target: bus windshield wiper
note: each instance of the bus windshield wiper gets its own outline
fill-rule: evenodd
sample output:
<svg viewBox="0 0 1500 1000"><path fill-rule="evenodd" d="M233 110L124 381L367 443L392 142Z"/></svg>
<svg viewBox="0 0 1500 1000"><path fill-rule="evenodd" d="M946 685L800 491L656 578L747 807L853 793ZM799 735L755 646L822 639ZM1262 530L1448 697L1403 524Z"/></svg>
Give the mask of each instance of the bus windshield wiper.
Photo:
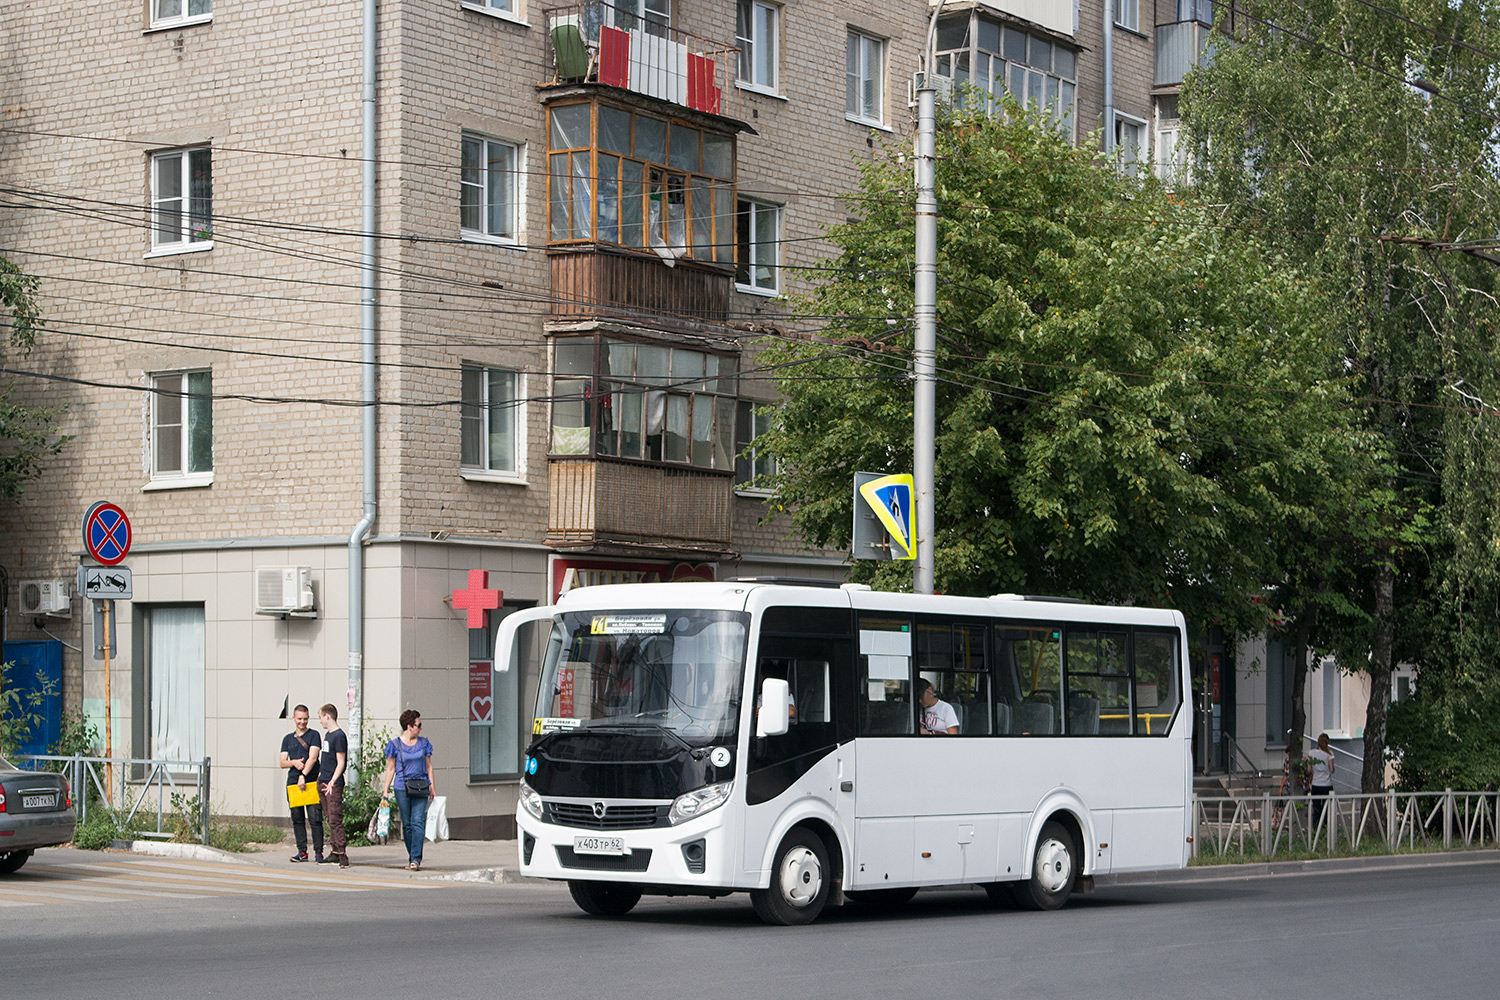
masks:
<svg viewBox="0 0 1500 1000"><path fill-rule="evenodd" d="M593 732L606 731L632 731L646 729L657 730L668 736L685 750L691 751L695 749L673 729L655 722L637 721L611 721L601 724L590 725L588 729Z"/></svg>

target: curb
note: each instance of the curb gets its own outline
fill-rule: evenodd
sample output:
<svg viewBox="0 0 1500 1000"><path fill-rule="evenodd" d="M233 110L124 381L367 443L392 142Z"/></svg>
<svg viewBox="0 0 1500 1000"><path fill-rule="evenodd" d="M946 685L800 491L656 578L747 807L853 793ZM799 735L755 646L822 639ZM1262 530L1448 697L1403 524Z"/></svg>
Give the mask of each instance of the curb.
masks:
<svg viewBox="0 0 1500 1000"><path fill-rule="evenodd" d="M1383 871L1445 866L1500 863L1500 850L1479 850L1470 852L1452 852L1411 855L1380 855L1367 857L1323 859L1297 861L1195 866L1188 868L1095 876L1096 886L1236 880L1285 876L1331 874L1358 871Z"/></svg>
<svg viewBox="0 0 1500 1000"><path fill-rule="evenodd" d="M135 840L136 841L116 840L110 845L114 848L140 854L163 857L207 861L214 861L241 864L252 864L254 863L233 853L214 848L198 845Z"/></svg>

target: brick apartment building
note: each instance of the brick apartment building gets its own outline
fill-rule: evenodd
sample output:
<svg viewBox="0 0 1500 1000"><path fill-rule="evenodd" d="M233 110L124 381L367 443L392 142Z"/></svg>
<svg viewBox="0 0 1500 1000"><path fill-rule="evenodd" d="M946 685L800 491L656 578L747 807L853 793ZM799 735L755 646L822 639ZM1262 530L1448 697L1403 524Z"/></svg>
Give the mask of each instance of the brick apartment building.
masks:
<svg viewBox="0 0 1500 1000"><path fill-rule="evenodd" d="M8 639L60 641L63 704L103 720L104 674L84 597L51 616L27 609L23 581L72 581L81 562L79 519L96 500L119 503L134 524L134 600L122 604L111 688L116 755L212 761L216 812L283 817L283 774L273 764L290 705L361 704L376 730L410 706L422 712L455 837L510 836L535 679L487 666L499 616L593 582L714 576L841 577L843 553L807 551L749 489L758 407L775 399L753 345L772 325L793 329L780 296L805 288L864 157L911 130L907 93L929 25L927 4L833 0L622 0L549 8L519 0L384 0L375 19L375 86L362 87L363 6L275 0L140 0L95 11L11 3L0 16L7 44L0 70L0 173L8 190L0 250L40 279L48 329L31 355L12 359L20 398L66 405L67 448L17 504L0 509L0 563L9 578ZM938 73L1046 103L1081 143L1096 130L1116 138L1125 169L1173 143L1174 89L1207 34L1208 7L1122 0L1111 35L1113 126L1105 130L1105 23L1099 0L947 2L937 34ZM365 225L364 112L374 107L373 227ZM479 590L502 605L468 628ZM367 413L374 413L371 481L362 458Z"/></svg>

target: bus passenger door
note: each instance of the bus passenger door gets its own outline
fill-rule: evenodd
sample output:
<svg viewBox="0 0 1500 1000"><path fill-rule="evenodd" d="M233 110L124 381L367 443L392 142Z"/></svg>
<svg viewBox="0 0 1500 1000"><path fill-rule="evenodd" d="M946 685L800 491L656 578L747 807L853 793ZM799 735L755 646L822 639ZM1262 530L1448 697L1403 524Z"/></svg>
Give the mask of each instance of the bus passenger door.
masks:
<svg viewBox="0 0 1500 1000"><path fill-rule="evenodd" d="M758 871L780 818L790 806L843 826L847 843L852 804L853 754L841 752L838 720L841 713L834 682L840 657L846 655L847 640L829 635L761 635L754 688L757 703L763 680L770 678L787 680L792 694L792 715L788 732L779 736L751 738L747 772L745 842L746 871ZM852 791L840 791L847 784Z"/></svg>

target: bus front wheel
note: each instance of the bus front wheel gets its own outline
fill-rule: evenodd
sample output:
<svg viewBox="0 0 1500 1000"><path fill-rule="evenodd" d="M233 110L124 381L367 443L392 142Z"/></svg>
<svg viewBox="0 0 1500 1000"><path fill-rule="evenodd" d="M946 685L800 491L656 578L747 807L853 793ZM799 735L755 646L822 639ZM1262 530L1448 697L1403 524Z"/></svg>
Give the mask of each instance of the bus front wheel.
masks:
<svg viewBox="0 0 1500 1000"><path fill-rule="evenodd" d="M751 890L751 900L758 917L768 924L799 925L810 923L820 915L829 897L830 873L825 847L817 836L805 830L795 830L782 842L775 855L769 888Z"/></svg>
<svg viewBox="0 0 1500 1000"><path fill-rule="evenodd" d="M1070 896L1078 875L1078 851L1072 837L1064 827L1054 822L1048 822L1042 827L1035 851L1030 879L1018 884L1016 891L1017 900L1024 906L1038 910L1054 910L1064 905Z"/></svg>
<svg viewBox="0 0 1500 1000"><path fill-rule="evenodd" d="M570 893L576 905L586 913L597 916L620 916L630 911L640 900L642 892L639 887L623 883L600 882L573 880L568 883Z"/></svg>

